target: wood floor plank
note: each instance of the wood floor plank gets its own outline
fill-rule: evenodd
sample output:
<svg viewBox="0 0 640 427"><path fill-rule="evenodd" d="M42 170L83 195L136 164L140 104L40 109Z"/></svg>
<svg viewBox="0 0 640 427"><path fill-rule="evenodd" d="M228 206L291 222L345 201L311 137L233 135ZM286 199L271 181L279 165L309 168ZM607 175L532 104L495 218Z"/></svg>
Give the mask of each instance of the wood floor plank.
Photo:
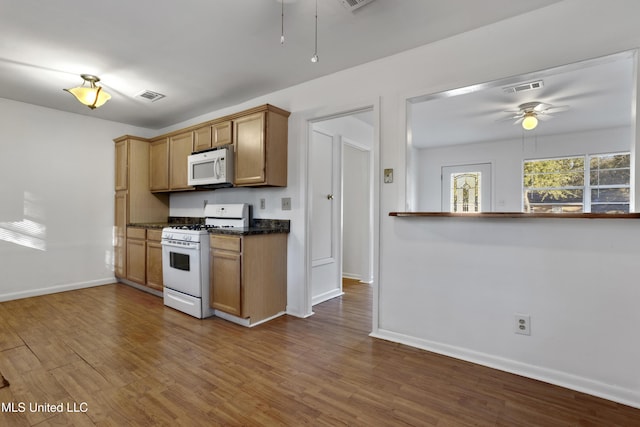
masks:
<svg viewBox="0 0 640 427"><path fill-rule="evenodd" d="M640 410L551 385L406 346L370 338L372 291L371 286L351 281L344 284L345 295L315 306L313 317L302 319L284 316L254 328L244 328L219 318L197 319L164 306L161 298L118 284L0 303L0 370L12 385L0 390L1 402L85 403L87 413L0 413L0 425L192 426L341 426L593 426L640 426Z"/></svg>

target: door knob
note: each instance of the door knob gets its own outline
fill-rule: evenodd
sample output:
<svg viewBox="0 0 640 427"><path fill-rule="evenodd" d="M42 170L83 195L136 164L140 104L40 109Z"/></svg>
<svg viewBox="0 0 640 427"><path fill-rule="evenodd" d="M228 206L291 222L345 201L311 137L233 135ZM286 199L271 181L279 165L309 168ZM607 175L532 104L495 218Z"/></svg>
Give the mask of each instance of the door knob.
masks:
<svg viewBox="0 0 640 427"><path fill-rule="evenodd" d="M328 194L327 197L328 200L333 200L334 197L333 194Z"/></svg>

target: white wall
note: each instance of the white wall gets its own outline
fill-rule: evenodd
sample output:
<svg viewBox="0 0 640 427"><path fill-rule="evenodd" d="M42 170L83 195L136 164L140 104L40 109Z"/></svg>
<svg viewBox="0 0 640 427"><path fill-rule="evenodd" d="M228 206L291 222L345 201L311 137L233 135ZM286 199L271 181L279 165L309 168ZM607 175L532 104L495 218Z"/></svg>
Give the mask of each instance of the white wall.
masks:
<svg viewBox="0 0 640 427"><path fill-rule="evenodd" d="M3 99L0 99L0 113L3 139L0 143L0 240L0 301L114 282L112 263L112 232L114 220L113 192L114 172L114 138L129 133L143 136L147 130Z"/></svg>
<svg viewBox="0 0 640 427"><path fill-rule="evenodd" d="M414 150L413 155L417 155L417 173L410 176L417 176L415 205L418 211L441 211L441 174L442 166L485 163L492 163L493 186L492 184L493 211L518 212L522 210L522 166L524 159L549 158L576 155L629 151L632 140L631 128L614 128L588 132L540 137L528 136L524 139L496 141Z"/></svg>
<svg viewBox="0 0 640 427"><path fill-rule="evenodd" d="M364 282L371 282L372 278L370 262L370 245L372 241L369 231L370 187L369 173L370 161L370 152L348 144L343 144L343 264L342 271L343 277L355 279Z"/></svg>

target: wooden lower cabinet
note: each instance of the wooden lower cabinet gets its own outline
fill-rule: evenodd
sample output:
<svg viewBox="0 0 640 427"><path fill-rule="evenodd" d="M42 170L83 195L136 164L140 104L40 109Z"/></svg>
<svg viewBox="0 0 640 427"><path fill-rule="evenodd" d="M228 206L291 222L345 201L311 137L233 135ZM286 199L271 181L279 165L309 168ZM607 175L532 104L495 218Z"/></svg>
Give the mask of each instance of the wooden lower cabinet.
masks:
<svg viewBox="0 0 640 427"><path fill-rule="evenodd" d="M127 227L126 276L128 280L158 291L163 291L162 253L161 238L161 230L149 229L138 227Z"/></svg>
<svg viewBox="0 0 640 427"><path fill-rule="evenodd" d="M146 284L146 232L145 228L129 227L127 229L127 249L126 253L127 263L126 262L127 279L140 284Z"/></svg>
<svg viewBox="0 0 640 427"><path fill-rule="evenodd" d="M287 285L287 234L281 233L238 236L210 235L210 304L212 308L248 321L251 325L284 313L286 309Z"/></svg>
<svg viewBox="0 0 640 427"><path fill-rule="evenodd" d="M146 253L146 285L151 288L159 291L163 291L162 251L161 240L162 230L147 230Z"/></svg>

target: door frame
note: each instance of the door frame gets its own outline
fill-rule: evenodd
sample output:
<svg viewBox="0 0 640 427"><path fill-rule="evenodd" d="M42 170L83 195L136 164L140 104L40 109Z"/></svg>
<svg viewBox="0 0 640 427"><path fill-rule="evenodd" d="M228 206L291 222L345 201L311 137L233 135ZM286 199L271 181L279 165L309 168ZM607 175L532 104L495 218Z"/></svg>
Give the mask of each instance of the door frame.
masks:
<svg viewBox="0 0 640 427"><path fill-rule="evenodd" d="M450 196L450 186L448 182L450 175L445 176L445 169L458 169L460 173L476 171L484 172L484 178L482 178L481 189L482 212L491 212L493 209L493 171L494 169L492 161L480 162L460 164L450 165L441 165L441 212L449 212L450 199L446 196ZM446 184L448 191L444 190Z"/></svg>
<svg viewBox="0 0 640 427"><path fill-rule="evenodd" d="M312 137L313 127L315 123L371 110L373 117L373 126L374 130L371 153L372 159L370 163L370 231L372 236L371 249L371 261L373 296L372 309L372 332L377 331L379 298L379 284L380 222L380 98L378 97L369 101L340 107L327 107L307 113L303 120L305 128L303 132L305 153L304 158L305 194L310 194L311 188L311 181L309 173L310 155L310 142ZM311 277L312 266L311 247L311 205L309 197L305 197L305 258L304 272L305 284L304 288L305 312L312 316Z"/></svg>

